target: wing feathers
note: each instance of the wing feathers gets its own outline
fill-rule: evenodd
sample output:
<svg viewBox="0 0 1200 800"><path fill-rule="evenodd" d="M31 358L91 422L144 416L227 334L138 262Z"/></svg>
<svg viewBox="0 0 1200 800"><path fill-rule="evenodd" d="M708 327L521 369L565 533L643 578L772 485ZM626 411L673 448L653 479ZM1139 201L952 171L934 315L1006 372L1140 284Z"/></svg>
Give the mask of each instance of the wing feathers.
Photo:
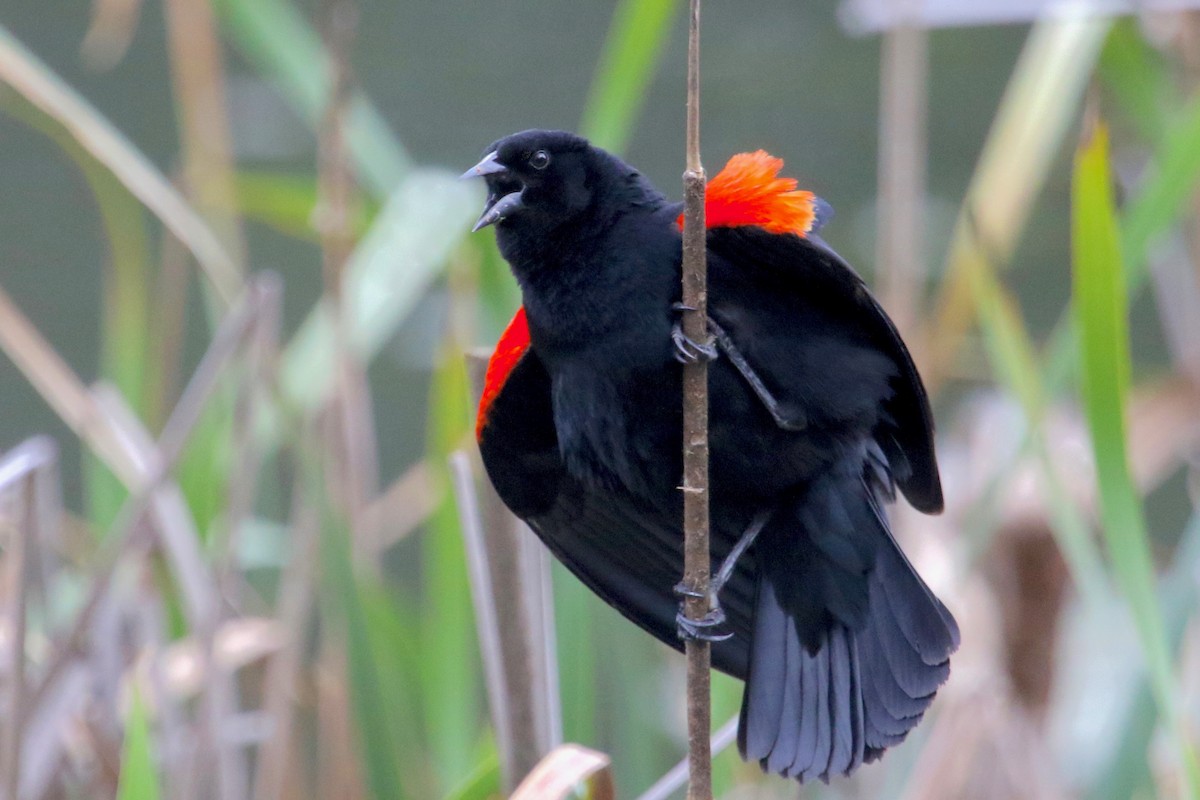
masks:
<svg viewBox="0 0 1200 800"><path fill-rule="evenodd" d="M864 459L858 479L834 470L795 501L799 509L794 517L777 514L758 542L761 572L747 690L743 698L741 744L744 757L759 759L764 769L805 781L848 772L901 741L921 719L949 672L949 657L957 644L957 629L945 609L924 586L898 548L877 508L876 478L866 479L873 467ZM853 625L844 622L837 611L855 584L838 583L844 571L857 564L861 569L863 614ZM814 602L829 610L824 625L816 635L804 626ZM835 575L831 584L811 581L812 576ZM782 635L776 626L785 622Z"/></svg>

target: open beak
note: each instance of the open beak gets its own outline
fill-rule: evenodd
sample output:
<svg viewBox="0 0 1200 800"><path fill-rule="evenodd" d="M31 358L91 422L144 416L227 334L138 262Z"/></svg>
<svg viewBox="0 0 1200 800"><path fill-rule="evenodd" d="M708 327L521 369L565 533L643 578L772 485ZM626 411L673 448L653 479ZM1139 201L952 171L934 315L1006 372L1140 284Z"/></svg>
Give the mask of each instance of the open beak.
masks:
<svg viewBox="0 0 1200 800"><path fill-rule="evenodd" d="M475 232L500 221L511 215L522 206L522 192L524 187L517 181L511 178L508 168L498 161L496 151L488 154L477 164L465 172L460 178L484 177L488 179L489 193L483 212L471 231ZM515 185L516 191L510 191Z"/></svg>
<svg viewBox="0 0 1200 800"><path fill-rule="evenodd" d="M497 161L497 152L493 151L485 156L481 161L461 175L459 179L464 179L504 173L509 169Z"/></svg>

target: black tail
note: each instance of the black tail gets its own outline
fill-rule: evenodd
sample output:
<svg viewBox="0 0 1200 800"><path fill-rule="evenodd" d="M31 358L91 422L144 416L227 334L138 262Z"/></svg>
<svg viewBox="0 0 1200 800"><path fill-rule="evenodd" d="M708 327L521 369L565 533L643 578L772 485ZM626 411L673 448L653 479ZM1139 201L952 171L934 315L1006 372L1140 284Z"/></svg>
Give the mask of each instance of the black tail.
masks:
<svg viewBox="0 0 1200 800"><path fill-rule="evenodd" d="M780 513L756 546L759 575L752 648L739 728L739 747L743 758L759 760L764 769L802 781L846 773L879 757L886 748L899 743L918 722L949 673L949 657L959 644L959 629L950 613L923 583L894 541L880 507L880 496L890 491L873 467L864 476L860 461L855 474L833 474L814 483L787 515Z"/></svg>

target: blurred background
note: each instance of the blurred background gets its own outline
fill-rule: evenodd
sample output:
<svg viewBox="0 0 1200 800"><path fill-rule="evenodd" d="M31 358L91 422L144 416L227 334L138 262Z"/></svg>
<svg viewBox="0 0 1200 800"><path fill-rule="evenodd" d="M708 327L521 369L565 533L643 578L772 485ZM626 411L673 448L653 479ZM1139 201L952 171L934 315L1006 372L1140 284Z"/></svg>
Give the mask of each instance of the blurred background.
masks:
<svg viewBox="0 0 1200 800"><path fill-rule="evenodd" d="M640 797L684 756L683 661L617 616L556 565L543 586L544 559L496 510L473 460L473 391L465 351L491 347L520 297L488 234L467 234L483 202L481 187L455 180L494 139L529 126L570 128L619 153L676 197L683 169L685 16L680 0L493 4L368 0L8 0L0 10L0 798L485 798L510 791L542 752L565 740L603 755L562 750L550 770L594 796ZM1200 545L1200 198L1200 15L1183 2L1139 3L1140 15L1092 16L1101 3L1046 14L1047 2L769 2L707 4L703 11L702 146L710 175L733 153L765 147L838 211L825 238L872 283L912 347L933 398L948 509L936 519L897 507L893 522L918 568L959 619L964 643L930 716L905 743L850 779L798 789L723 750L714 763L720 798L1107 798L1200 796L1195 740L1200 688L1195 618ZM737 714L741 684L714 682L714 724ZM684 796L670 781L652 797Z"/></svg>

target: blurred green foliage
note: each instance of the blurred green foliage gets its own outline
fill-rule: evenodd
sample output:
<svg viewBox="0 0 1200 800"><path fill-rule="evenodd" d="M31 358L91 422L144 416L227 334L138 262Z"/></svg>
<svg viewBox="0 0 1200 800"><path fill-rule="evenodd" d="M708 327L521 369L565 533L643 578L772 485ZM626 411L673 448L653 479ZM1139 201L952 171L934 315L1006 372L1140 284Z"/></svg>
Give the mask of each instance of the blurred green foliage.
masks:
<svg viewBox="0 0 1200 800"><path fill-rule="evenodd" d="M501 784L496 742L488 724L460 522L450 493L447 457L470 442L473 415L462 350L497 333L519 303L519 292L489 238L465 236L480 198L449 169L418 167L364 94L355 89L348 102L344 138L358 187L345 225L356 243L337 282L299 314L279 348L278 371L259 385L246 359L218 384L174 476L225 598L222 620L261 616L280 622L279 586L303 542L297 507L318 519L319 574L312 578L316 612L280 633L298 649L306 678L298 682L290 796L320 796L328 772L345 771L366 797L470 799L495 796ZM1072 42L1090 55L1062 82L1054 120L1032 114L1048 76L1033 58L1014 79L1002 110L1027 126L1009 163L1038 164L1027 186L983 188L1035 194L1064 153L1089 78L1102 88L1098 105L1145 167L1116 209L1106 137L1088 137L1075 162L1070 242L1074 281L1055 330L1045 338L1028 323L1021 295L1003 273L1026 223L1014 224L1003 241L982 241L989 210L964 202L960 243L945 274L923 286L977 324L987 369L938 396L940 413L971 419L960 397L972 388L1012 402L1020 418L1019 445L966 509L959 509L966 554L948 547L958 598L997 545L1005 490L1028 460L1045 488L1046 515L1085 609L1107 608L1118 588L1128 604L1141 650L1110 655L1131 665L1139 680L1106 756L1075 782L1088 796L1113 798L1154 791L1164 780L1147 755L1159 718L1175 744L1176 772L1191 797L1199 790L1178 653L1184 627L1193 616L1200 524L1194 518L1176 549L1156 547L1127 453L1130 392L1149 382L1130 354L1129 304L1163 238L1178 234L1200 180L1200 97L1178 85L1169 53L1150 44L1128 20L1072 39L1040 22L1034 34L1043 47ZM81 172L99 214L106 255L100 296L99 372L148 431L159 432L179 395L181 379L218 332L225 309L211 277L184 278L185 289L171 294L162 220L147 212L116 165L117 151L87 152L71 127L23 95L4 91L0 109L51 138ZM622 797L650 786L682 753L682 670L666 650L624 622L556 565L554 587L564 735L611 754ZM380 369L379 358L432 318L436 354L425 412L404 420L423 443L430 513L378 553L356 540L355 517L330 488L343 464L330 436L351 374ZM625 150L681 15L678 0L623 0L617 4L581 114L580 131L615 151ZM319 137L329 102L328 59L316 27L287 0L214 0L222 36ZM295 174L236 164L234 213L310 250L329 245L318 221L325 200L317 173ZM154 798L176 778L155 735L165 725L135 690L124 716L119 798ZM1074 396L1077 375L1095 456L1103 550L1092 533L1091 509L1070 490L1052 435L1050 413ZM812 787L805 797L899 795L938 736L936 711L911 742L847 788ZM131 489L86 448L88 494L79 524L95 539L111 528ZM178 612L181 577L168 568L145 570L171 621L161 644L204 639ZM731 749L717 758L714 777L721 796L753 783L767 793L794 793L740 762ZM72 555L62 580L77 597L92 585L93 540ZM720 676L714 682L714 722L722 723L738 711L741 684ZM239 476L256 484L244 520L227 519ZM321 706L323 693L346 698L347 742ZM248 426L238 400L248 381L266 423ZM20 66L54 75L10 45L0 52L0 67ZM236 536L259 538L238 545L269 551L269 558L240 559ZM957 352L977 344L953 340L947 371L972 359ZM263 457L251 477L238 472L251 447ZM205 325L184 323L192 306L204 306ZM966 281L961 297L950 290L958 275ZM3 344L14 363L20 356L10 338ZM346 752L354 763L325 768ZM87 107L75 123L99 117ZM967 611L963 637L974 637ZM961 455L962 437L947 444ZM374 436L372 419L358 420Z"/></svg>

